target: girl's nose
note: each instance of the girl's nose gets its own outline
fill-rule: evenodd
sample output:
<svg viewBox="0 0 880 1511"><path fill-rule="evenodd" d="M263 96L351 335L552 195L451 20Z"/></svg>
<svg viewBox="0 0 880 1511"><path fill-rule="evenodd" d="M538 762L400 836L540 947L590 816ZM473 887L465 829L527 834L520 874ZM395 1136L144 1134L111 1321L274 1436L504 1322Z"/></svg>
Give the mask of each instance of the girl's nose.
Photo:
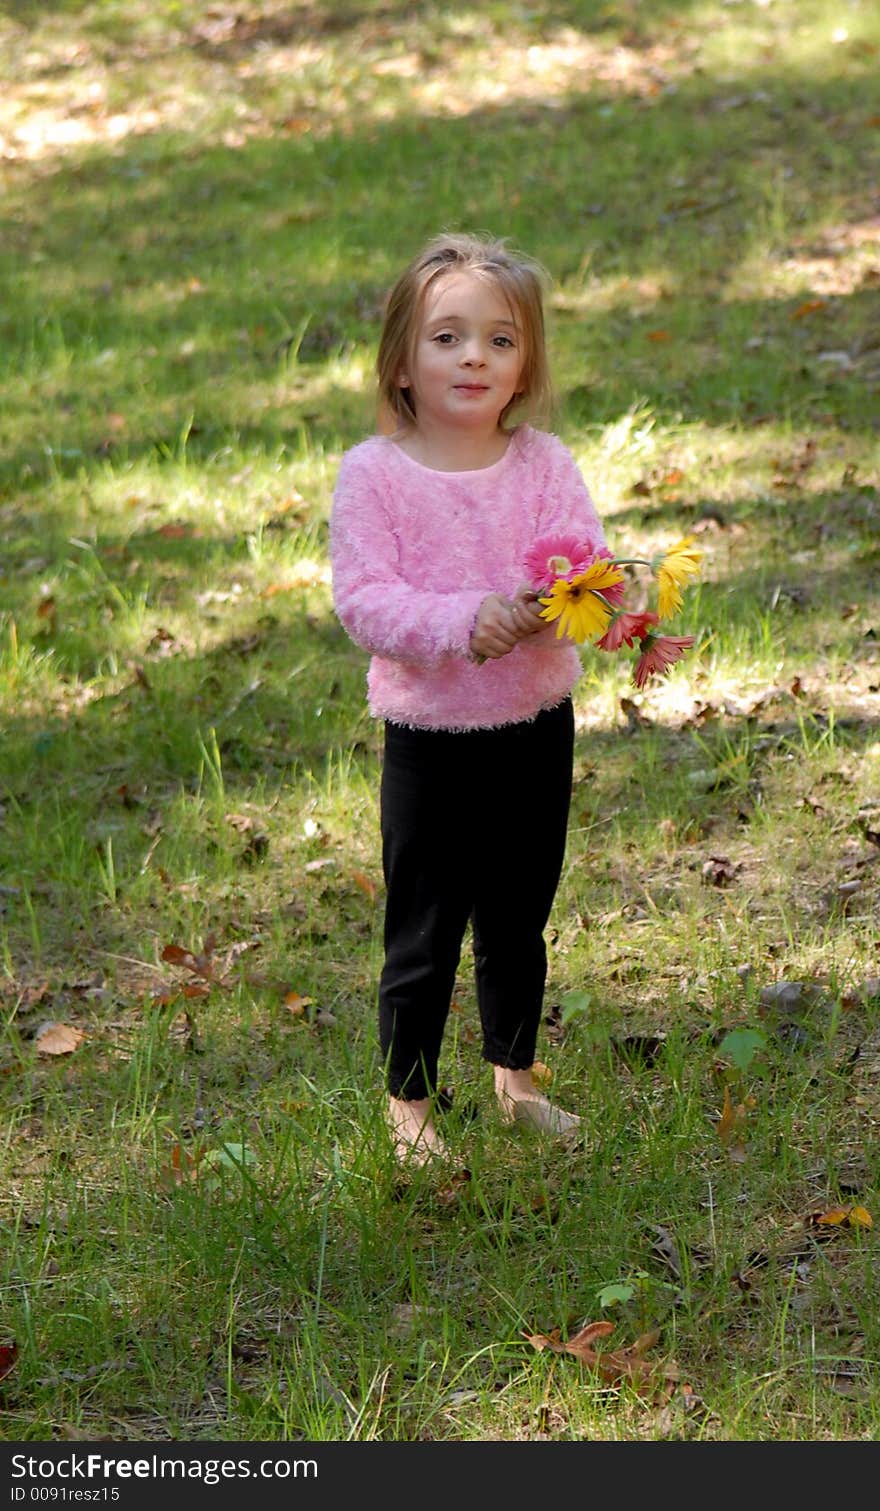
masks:
<svg viewBox="0 0 880 1511"><path fill-rule="evenodd" d="M482 365L485 359L484 358L481 345L476 339L466 343L463 350L463 360L466 365Z"/></svg>

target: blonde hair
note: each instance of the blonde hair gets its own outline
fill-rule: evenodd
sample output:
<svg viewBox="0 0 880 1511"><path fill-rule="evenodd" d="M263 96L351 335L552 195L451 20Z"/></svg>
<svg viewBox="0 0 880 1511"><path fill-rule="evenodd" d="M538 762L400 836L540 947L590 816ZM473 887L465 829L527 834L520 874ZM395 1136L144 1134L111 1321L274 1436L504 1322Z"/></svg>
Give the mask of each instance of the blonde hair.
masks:
<svg viewBox="0 0 880 1511"><path fill-rule="evenodd" d="M549 418L553 397L546 352L542 286L548 276L536 261L507 247L505 240L468 234L441 234L428 243L401 274L387 298L377 360L380 407L400 424L416 424L416 399L411 388L400 387L399 377L411 367L418 325L428 290L448 272L473 272L492 281L506 300L516 321L523 347L523 363L519 390L500 414L501 424L512 409L525 404L531 414Z"/></svg>

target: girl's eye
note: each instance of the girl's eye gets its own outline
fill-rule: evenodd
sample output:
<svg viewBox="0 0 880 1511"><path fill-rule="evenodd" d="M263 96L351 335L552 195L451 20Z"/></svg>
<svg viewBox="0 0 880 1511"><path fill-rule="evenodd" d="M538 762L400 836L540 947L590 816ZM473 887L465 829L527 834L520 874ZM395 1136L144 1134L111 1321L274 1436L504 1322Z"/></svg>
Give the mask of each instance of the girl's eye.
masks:
<svg viewBox="0 0 880 1511"><path fill-rule="evenodd" d="M434 338L435 342L442 344L450 344L455 339L453 333L449 332L441 332L436 334Z"/></svg>
<svg viewBox="0 0 880 1511"><path fill-rule="evenodd" d="M510 338L505 335L500 335L494 338L495 344L510 348L513 348L514 343Z"/></svg>

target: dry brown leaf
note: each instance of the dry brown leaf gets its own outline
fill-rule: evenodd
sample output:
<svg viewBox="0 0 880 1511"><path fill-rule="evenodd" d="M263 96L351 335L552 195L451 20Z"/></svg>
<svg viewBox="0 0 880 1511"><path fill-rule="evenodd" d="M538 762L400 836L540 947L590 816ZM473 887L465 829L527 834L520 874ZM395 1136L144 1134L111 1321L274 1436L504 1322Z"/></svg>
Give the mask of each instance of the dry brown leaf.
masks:
<svg viewBox="0 0 880 1511"><path fill-rule="evenodd" d="M671 1363L660 1364L647 1361L644 1356L659 1340L659 1330L654 1329L644 1334L630 1346L616 1350L598 1351L591 1346L597 1339L608 1336L614 1329L613 1323L596 1322L587 1324L564 1343L560 1341L558 1328L549 1335L524 1335L537 1350L549 1349L558 1353L570 1353L599 1374L603 1380L612 1384L627 1379L639 1393L663 1381L675 1380L678 1376L677 1367Z"/></svg>
<svg viewBox="0 0 880 1511"><path fill-rule="evenodd" d="M810 314L825 308L826 301L819 299L811 299L805 301L792 312L791 319L796 320L802 319Z"/></svg>
<svg viewBox="0 0 880 1511"><path fill-rule="evenodd" d="M744 1150L743 1138L747 1113L746 1106L741 1102L734 1108L731 1099L729 1086L726 1086L723 1106L717 1127L718 1136L722 1143L734 1157L742 1157Z"/></svg>
<svg viewBox="0 0 880 1511"><path fill-rule="evenodd" d="M313 1003L313 998L309 996L305 996L298 994L295 990L287 993L284 999L284 1007L294 1016L304 1016L306 1007Z"/></svg>
<svg viewBox="0 0 880 1511"><path fill-rule="evenodd" d="M846 1207L838 1206L825 1211L811 1213L808 1217L807 1221L809 1225L823 1228L831 1228L840 1226L873 1227L873 1220L869 1211L864 1206L856 1206Z"/></svg>
<svg viewBox="0 0 880 1511"><path fill-rule="evenodd" d="M216 971L212 964L213 944L213 937L208 935L203 952L199 956L184 948L172 944L164 947L160 958L165 962L179 966L204 980L224 988L228 987L228 983Z"/></svg>
<svg viewBox="0 0 880 1511"><path fill-rule="evenodd" d="M57 1056L73 1053L79 1046L86 1036L83 1032L72 1025L52 1022L42 1025L35 1034L35 1042L38 1054Z"/></svg>
<svg viewBox="0 0 880 1511"><path fill-rule="evenodd" d="M582 1329L566 1342L561 1341L559 1328L554 1328L550 1335L537 1334L524 1336L537 1350L550 1349L557 1353L570 1352L580 1356L586 1352L592 1353L591 1344L595 1338L606 1336L614 1331L614 1324L604 1321L584 1325Z"/></svg>
<svg viewBox="0 0 880 1511"><path fill-rule="evenodd" d="M813 1220L817 1225L826 1226L834 1226L841 1225L847 1222L849 1214L849 1208L837 1207L815 1215Z"/></svg>
<svg viewBox="0 0 880 1511"><path fill-rule="evenodd" d="M200 1163L206 1151L198 1147L192 1155L176 1141L172 1147L170 1163L159 1172L164 1185L179 1185L189 1181L195 1181L198 1177Z"/></svg>
<svg viewBox="0 0 880 1511"><path fill-rule="evenodd" d="M376 883L363 872L357 871L352 873L351 878L352 882L365 893L371 902L375 901L377 894L377 888Z"/></svg>
<svg viewBox="0 0 880 1511"><path fill-rule="evenodd" d="M553 1070L541 1061L535 1061L531 1067L532 1079L535 1085L540 1088L545 1088L549 1087L553 1079Z"/></svg>

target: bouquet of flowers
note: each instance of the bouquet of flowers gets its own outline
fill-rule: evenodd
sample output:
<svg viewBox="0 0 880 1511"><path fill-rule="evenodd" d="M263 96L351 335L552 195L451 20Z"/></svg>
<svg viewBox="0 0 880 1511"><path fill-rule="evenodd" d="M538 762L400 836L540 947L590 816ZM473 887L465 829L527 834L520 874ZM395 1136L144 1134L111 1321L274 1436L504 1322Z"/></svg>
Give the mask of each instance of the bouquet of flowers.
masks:
<svg viewBox="0 0 880 1511"><path fill-rule="evenodd" d="M617 651L624 645L633 650L638 641L639 654L634 673L635 686L642 688L651 676L664 673L693 645L695 636L674 636L657 633L659 623L675 614L683 603L683 584L698 571L702 553L694 548L693 537L689 535L650 560L617 558L604 548L594 552L572 536L541 537L528 552L525 565L526 575L541 604L541 616L549 622L556 621L558 639L565 635L579 644L589 640L603 651ZM624 607L625 568L646 566L658 583L657 611L631 612Z"/></svg>

